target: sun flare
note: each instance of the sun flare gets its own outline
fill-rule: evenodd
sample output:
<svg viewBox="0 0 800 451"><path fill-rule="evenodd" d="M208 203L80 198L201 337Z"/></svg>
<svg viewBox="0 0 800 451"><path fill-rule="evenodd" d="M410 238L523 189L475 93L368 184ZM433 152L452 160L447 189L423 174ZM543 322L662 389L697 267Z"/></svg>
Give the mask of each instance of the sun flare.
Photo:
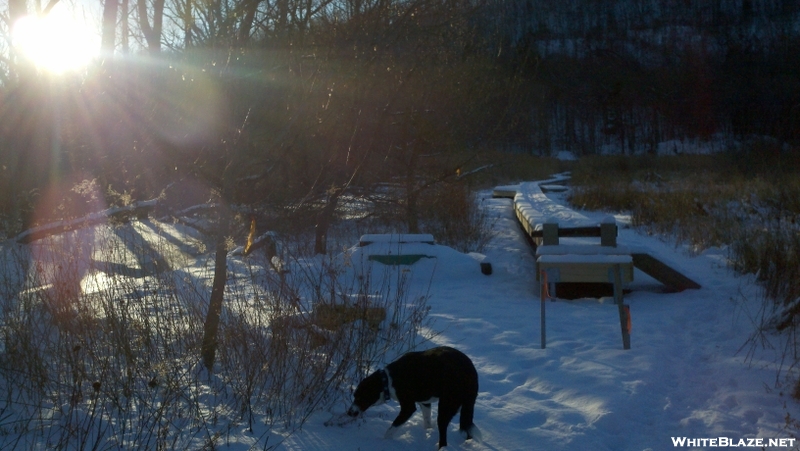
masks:
<svg viewBox="0 0 800 451"><path fill-rule="evenodd" d="M12 33L12 43L19 54L40 68L53 73L62 73L82 68L99 54L99 43L88 30L88 26L65 14L59 14L54 10L45 17L27 16L18 20L14 25Z"/></svg>

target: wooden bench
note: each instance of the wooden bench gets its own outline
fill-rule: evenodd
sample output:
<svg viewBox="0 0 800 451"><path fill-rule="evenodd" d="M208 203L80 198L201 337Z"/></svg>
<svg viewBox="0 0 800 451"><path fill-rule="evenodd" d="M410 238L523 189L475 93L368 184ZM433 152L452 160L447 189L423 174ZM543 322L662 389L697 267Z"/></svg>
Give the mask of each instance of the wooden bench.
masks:
<svg viewBox="0 0 800 451"><path fill-rule="evenodd" d="M401 244L414 243L435 244L435 240L432 234L365 234L360 237L359 242L359 246L363 247L375 243L382 243Z"/></svg>
<svg viewBox="0 0 800 451"><path fill-rule="evenodd" d="M368 255L368 260L373 261L392 266L400 265L407 266L412 265L420 260L424 258L435 258L429 254L427 247L435 245L435 241L433 235L429 234L368 234L360 236L359 245L361 247L371 246Z"/></svg>
<svg viewBox="0 0 800 451"><path fill-rule="evenodd" d="M542 225L542 245L536 248L536 276L539 286L541 305L541 346L543 350L546 346L546 320L545 309L546 301L555 290L555 283L612 283L615 302L618 306L624 349L630 349L630 318L629 307L623 304L622 289L623 285L633 280L633 259L629 250L616 244L617 228L613 218L606 219L596 228L601 240L600 245L559 245L560 230L557 223L549 222Z"/></svg>

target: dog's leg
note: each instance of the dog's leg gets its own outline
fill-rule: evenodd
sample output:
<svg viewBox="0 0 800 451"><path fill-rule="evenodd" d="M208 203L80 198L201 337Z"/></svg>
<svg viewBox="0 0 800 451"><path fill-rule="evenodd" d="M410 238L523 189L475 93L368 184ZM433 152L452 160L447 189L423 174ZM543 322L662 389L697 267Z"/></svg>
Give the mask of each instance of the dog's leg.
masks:
<svg viewBox="0 0 800 451"><path fill-rule="evenodd" d="M474 407L475 399L465 401L461 408L460 419L460 431L466 440L472 439L474 435L480 434L479 432L473 423ZM480 437L475 437L480 440Z"/></svg>
<svg viewBox="0 0 800 451"><path fill-rule="evenodd" d="M425 429L432 429L431 414L431 403L422 403L420 405L423 417L423 422Z"/></svg>
<svg viewBox="0 0 800 451"><path fill-rule="evenodd" d="M400 412L393 422L391 427L387 430L385 434L385 438L392 438L397 429L409 419L413 414L416 410L416 403L411 402L406 404L401 404L401 408Z"/></svg>
<svg viewBox="0 0 800 451"><path fill-rule="evenodd" d="M447 446L447 430L450 423L460 407L459 404L443 402L440 400L438 407L437 423L439 432L439 448Z"/></svg>

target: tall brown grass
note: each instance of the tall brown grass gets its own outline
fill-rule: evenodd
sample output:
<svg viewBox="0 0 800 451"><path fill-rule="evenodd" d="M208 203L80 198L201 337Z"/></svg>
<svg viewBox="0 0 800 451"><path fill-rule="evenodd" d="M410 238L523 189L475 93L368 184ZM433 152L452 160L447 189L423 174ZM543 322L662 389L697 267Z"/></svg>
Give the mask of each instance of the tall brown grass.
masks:
<svg viewBox="0 0 800 451"><path fill-rule="evenodd" d="M659 158L632 158L627 163L618 158L606 160L598 158L582 161L575 172L573 193L570 200L576 206L591 209L605 209L630 212L632 224L654 234L665 235L698 251L714 246L728 247L732 266L741 272L757 274L760 281L767 287L768 295L781 303L788 303L800 296L800 281L794 264L798 259L797 237L800 232L800 171L792 172L794 158L790 156L787 165L777 160L773 171L753 171L763 163L748 165L746 161L759 159L757 154L747 154L734 163L731 155L713 155Z"/></svg>
<svg viewBox="0 0 800 451"><path fill-rule="evenodd" d="M793 375L796 368L800 367L800 341L796 340L800 317L800 167L796 150L788 151L771 147L769 142L758 142L746 151L729 154L660 158L654 157L632 158L593 158L580 161L575 171L573 181L575 185L570 201L576 206L589 209L601 209L630 212L632 224L645 231L685 244L698 252L713 246L726 247L731 267L741 273L754 274L763 291L764 304L755 320L755 331L746 341L752 346L763 344L769 334L779 333L786 338L784 361L781 367L792 380L794 397L800 398L800 379Z"/></svg>

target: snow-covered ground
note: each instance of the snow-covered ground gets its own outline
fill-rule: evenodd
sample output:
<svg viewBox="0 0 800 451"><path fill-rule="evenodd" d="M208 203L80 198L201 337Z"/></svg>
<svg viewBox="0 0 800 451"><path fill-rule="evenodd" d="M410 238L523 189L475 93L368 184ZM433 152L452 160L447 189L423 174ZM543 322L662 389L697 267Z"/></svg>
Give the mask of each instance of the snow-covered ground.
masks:
<svg viewBox="0 0 800 451"><path fill-rule="evenodd" d="M738 276L726 268L725 253L716 249L694 257L676 246L626 227L627 217L618 215L620 244L643 249L702 284L703 289L667 294L659 291L659 283L638 271L625 299L632 309L632 349L623 351L617 310L612 299L558 300L547 304L548 349L540 349L539 306L532 252L514 218L510 199L492 199L485 192L483 205L499 218L494 226L496 235L484 253L494 269L492 276L483 276L473 257L449 251L435 252L437 258L421 260L410 268L426 284L434 270L429 301L435 329L441 332L427 346L445 344L459 348L474 360L481 381L474 421L482 431L483 441L464 441L456 432L456 420L451 426L449 450L674 450L673 437L699 439L724 437L739 445L740 438L789 439L793 436L785 428L787 412L797 419L798 404L775 389L777 353L760 349L751 362L745 362L746 352L740 350L753 330L752 317L759 306L757 291L750 278ZM393 439L382 438L399 409L395 402L368 410L363 419L342 427L325 427L322 423L346 409L345 404L313 416L300 431L283 438L279 450L434 450L437 442L437 431L423 429L421 415L415 414ZM549 195L532 200L541 211L553 210L563 195ZM244 433L229 449L244 449L249 440ZM583 211L582 215L598 222L608 213ZM706 446L688 446L681 449L708 449L713 442L696 442Z"/></svg>
<svg viewBox="0 0 800 451"><path fill-rule="evenodd" d="M645 251L702 284L702 289L666 294L655 280L637 270L625 298L632 315L631 350L623 351L617 309L611 298L547 302L547 349L540 349L540 308L532 251L514 217L511 199L493 199L484 191L481 204L496 219L493 223L495 235L482 255L463 254L441 245L414 244L406 251L425 256L411 266L389 267L365 258L379 246L354 247L342 256L353 271L398 269L411 280L411 290L428 294L431 323L425 334L434 337L421 348L444 344L459 348L473 359L479 373L480 389L474 420L482 432L482 441L465 441L456 433L457 420L450 425L449 450L596 450L633 451L674 449L673 438L706 439L723 437L739 445L740 438L791 439L792 431L786 429L786 415L800 419L798 404L775 386L778 351L760 349L746 362L749 348L742 349L754 328L752 320L760 306L758 291L751 278L738 276L727 268L724 250L712 250L693 256L680 247L627 227L628 217L615 216L620 228L618 244ZM382 437L399 410L395 402L368 410L362 419L337 427L325 427L325 422L345 412L347 400L329 410L313 414L303 428L290 434L257 426L233 425L219 448L232 450L273 449L284 451L371 450L436 450L438 432L422 428L422 415L415 415L391 440ZM546 195L532 185L521 184L527 208L566 223L602 222L608 212L575 212L566 206L563 193ZM180 271L192 274L194 264L200 273L208 259L202 256L193 262L189 248L167 251L170 268L185 265ZM185 231L169 228L170 241L186 242ZM147 241L146 224L133 225L130 232ZM482 275L478 262L492 262L493 275ZM147 262L133 262L125 267L146 269ZM702 446L686 446L681 449L711 449L709 440ZM244 257L231 255L232 268ZM13 435L0 435L0 450L6 440Z"/></svg>

